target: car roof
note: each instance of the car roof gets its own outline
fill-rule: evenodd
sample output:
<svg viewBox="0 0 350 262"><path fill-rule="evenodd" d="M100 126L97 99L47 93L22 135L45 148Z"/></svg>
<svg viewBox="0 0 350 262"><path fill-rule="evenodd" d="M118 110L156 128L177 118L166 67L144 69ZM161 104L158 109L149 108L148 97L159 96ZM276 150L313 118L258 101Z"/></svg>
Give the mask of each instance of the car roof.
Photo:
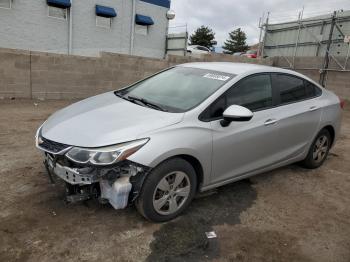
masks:
<svg viewBox="0 0 350 262"><path fill-rule="evenodd" d="M247 73L264 72L276 72L287 73L297 75L301 75L293 71L280 68L262 65L245 63L222 62L197 62L195 63L189 63L178 65L178 66L195 68L202 69L217 71L236 75L239 75Z"/></svg>

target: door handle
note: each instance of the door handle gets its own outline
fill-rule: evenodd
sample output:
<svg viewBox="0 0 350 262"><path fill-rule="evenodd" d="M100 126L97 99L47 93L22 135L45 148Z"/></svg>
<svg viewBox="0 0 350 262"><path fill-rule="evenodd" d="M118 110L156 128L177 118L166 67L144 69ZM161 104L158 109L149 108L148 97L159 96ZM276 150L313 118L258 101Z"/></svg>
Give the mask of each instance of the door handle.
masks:
<svg viewBox="0 0 350 262"><path fill-rule="evenodd" d="M318 109L318 107L316 106L311 106L309 109L309 111L314 111Z"/></svg>
<svg viewBox="0 0 350 262"><path fill-rule="evenodd" d="M276 119L269 119L265 121L264 125L266 126L275 124L277 121Z"/></svg>

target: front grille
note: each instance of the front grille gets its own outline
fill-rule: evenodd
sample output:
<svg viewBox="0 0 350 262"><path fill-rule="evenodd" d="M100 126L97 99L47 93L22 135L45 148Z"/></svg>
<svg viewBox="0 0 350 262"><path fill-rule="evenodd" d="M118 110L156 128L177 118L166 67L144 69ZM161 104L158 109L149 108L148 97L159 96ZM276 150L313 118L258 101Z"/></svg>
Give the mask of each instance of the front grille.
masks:
<svg viewBox="0 0 350 262"><path fill-rule="evenodd" d="M60 152L65 149L71 146L64 144L63 144L49 140L43 137L41 137L42 143L39 144L39 147L46 151L53 152L51 153L56 153Z"/></svg>

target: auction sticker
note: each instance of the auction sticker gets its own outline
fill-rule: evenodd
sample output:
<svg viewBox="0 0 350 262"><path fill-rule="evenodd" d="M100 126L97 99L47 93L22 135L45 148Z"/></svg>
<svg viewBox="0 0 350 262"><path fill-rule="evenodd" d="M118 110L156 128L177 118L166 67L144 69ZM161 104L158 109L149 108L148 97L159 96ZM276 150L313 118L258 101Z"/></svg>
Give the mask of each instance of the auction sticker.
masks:
<svg viewBox="0 0 350 262"><path fill-rule="evenodd" d="M227 81L230 77L228 76L216 74L208 73L203 76L203 77L212 79L222 81Z"/></svg>

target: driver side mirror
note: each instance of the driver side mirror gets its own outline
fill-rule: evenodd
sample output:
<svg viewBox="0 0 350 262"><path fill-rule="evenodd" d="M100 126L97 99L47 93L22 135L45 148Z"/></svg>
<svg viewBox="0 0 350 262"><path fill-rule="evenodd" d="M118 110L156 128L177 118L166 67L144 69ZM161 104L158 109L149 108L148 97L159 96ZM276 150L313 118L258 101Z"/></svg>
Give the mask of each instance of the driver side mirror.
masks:
<svg viewBox="0 0 350 262"><path fill-rule="evenodd" d="M220 122L220 123L222 127L226 127L230 125L231 122L236 121L249 121L251 120L253 116L253 112L251 111L247 108L237 105L231 105L225 110L223 114L223 118Z"/></svg>

